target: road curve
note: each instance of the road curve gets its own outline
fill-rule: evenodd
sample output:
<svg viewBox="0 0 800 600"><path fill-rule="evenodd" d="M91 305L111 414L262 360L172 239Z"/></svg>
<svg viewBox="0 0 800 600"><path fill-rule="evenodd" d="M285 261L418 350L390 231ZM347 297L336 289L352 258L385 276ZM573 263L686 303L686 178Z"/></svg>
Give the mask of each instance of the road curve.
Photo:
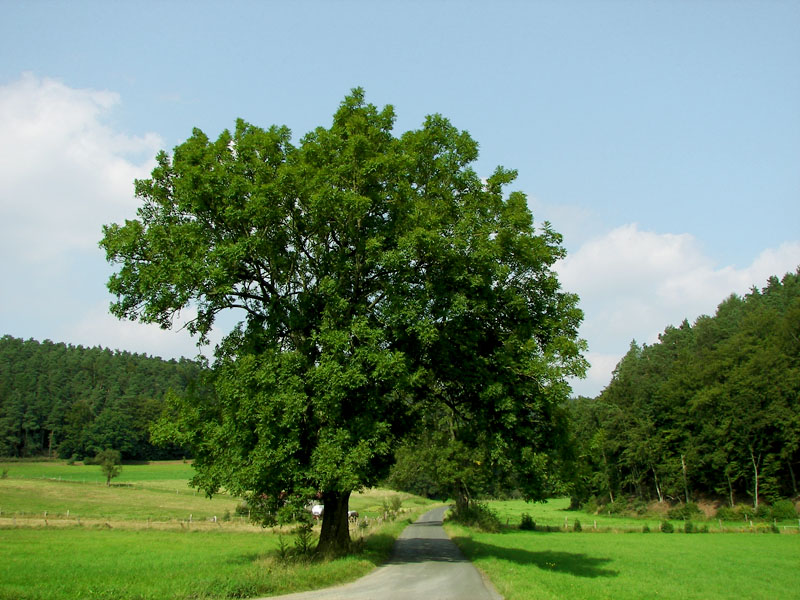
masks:
<svg viewBox="0 0 800 600"><path fill-rule="evenodd" d="M440 507L423 514L417 521L406 528L395 543L390 561L358 580L346 585L314 591L273 597L285 600L503 600L494 588L461 553L442 528L443 516L448 507Z"/></svg>

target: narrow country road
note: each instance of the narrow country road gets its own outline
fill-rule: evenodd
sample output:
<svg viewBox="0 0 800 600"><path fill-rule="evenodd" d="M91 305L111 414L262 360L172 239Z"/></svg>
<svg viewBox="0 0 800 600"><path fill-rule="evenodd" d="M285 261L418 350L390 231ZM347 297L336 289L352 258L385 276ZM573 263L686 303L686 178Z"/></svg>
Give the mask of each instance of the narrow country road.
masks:
<svg viewBox="0 0 800 600"><path fill-rule="evenodd" d="M461 553L442 528L442 519L447 507L440 507L426 513L405 529L396 542L390 560L359 580L346 585L314 591L273 597L285 600L503 600L493 587Z"/></svg>

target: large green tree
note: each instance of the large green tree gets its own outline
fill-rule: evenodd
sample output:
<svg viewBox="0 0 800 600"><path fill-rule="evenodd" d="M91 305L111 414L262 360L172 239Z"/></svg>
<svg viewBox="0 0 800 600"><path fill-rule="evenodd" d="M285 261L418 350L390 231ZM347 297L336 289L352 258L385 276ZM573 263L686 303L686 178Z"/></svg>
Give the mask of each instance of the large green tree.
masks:
<svg viewBox="0 0 800 600"><path fill-rule="evenodd" d="M540 488L546 462L540 454L556 441L549 431L553 409L568 391L564 378L581 372L584 365L576 335L581 316L575 296L561 291L551 266L563 255L559 236L546 225L537 233L522 194L502 194L516 174L500 168L485 181L469 166L478 158L477 143L440 116L428 117L421 129L393 136L394 111L367 104L358 88L341 103L329 128L317 128L294 146L286 127L259 128L241 121L214 141L198 130L171 155L160 153L150 179L135 182L141 204L137 219L105 227L101 244L118 270L109 281L115 315L170 327L179 311L193 316L186 327L204 341L219 315L235 309L243 319L220 343L208 384L174 400L174 414L162 423L161 436L189 444L195 455L195 484L212 494L222 487L248 499L266 521L299 510L313 497L325 503L319 552L344 552L349 546L347 504L351 492L384 478L398 443L413 427L417 416L436 410L449 410L457 422L457 440L505 470L516 468L533 496Z"/></svg>

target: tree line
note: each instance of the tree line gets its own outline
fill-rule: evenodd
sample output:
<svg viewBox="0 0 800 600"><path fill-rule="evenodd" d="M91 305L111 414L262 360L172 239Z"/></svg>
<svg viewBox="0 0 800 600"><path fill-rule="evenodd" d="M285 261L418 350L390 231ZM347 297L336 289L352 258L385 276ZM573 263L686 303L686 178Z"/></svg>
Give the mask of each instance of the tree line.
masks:
<svg viewBox="0 0 800 600"><path fill-rule="evenodd" d="M627 499L689 502L708 497L723 498L732 506L743 501L754 504L798 495L797 475L800 458L800 269L779 279L773 276L762 290L754 288L742 298L733 294L719 305L714 316L700 316L692 326L687 320L677 327L667 327L654 345L633 343L616 368L610 383L597 398L579 398L569 403L572 458L568 478L574 505L593 499L601 503L618 503Z"/></svg>
<svg viewBox="0 0 800 600"><path fill-rule="evenodd" d="M160 358L94 347L88 348L49 341L22 340L6 335L0 339L0 456L13 457L57 456L65 459L92 457L99 451L109 448L119 451L125 460L146 460L182 457L182 451L175 446L157 447L150 442L150 425L162 412L166 395L170 390L180 394L199 376L201 365L186 359L165 361Z"/></svg>

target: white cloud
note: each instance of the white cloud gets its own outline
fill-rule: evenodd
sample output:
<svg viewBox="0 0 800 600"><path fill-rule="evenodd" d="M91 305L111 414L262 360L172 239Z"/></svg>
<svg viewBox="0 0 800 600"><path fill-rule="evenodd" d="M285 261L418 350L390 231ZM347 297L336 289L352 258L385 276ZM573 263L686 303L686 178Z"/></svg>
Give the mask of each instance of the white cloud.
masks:
<svg viewBox="0 0 800 600"><path fill-rule="evenodd" d="M654 343L667 325L678 325L684 318L692 322L701 314L713 314L718 304L732 293L745 294L752 286L763 287L770 276L793 272L800 264L800 242L786 243L777 248L764 250L749 266L739 269L729 266L717 267L691 235L641 231L636 224L628 224L588 241L576 252L556 266L564 288L580 296L586 319L580 333L589 343L588 359L593 364L585 381L572 383L576 393L595 395L609 382L613 367L627 351L632 338L641 343Z"/></svg>
<svg viewBox="0 0 800 600"><path fill-rule="evenodd" d="M133 216L136 206L133 195L133 179L147 176L153 165L153 158L162 141L157 135L131 136L114 131L105 121L119 102L118 94L107 91L73 89L57 81L25 74L19 80L0 87L0 194L0 249L5 257L13 254L17 260L36 264L55 260L66 252L96 250L103 224Z"/></svg>
<svg viewBox="0 0 800 600"><path fill-rule="evenodd" d="M211 360L215 345L220 341L224 333L232 328L238 315L233 313L224 315L220 318L221 327L215 327L209 335L210 344L198 350L195 340L183 326L197 314L195 310L187 310L177 316L172 329L164 330L155 324L147 324L126 320L119 320L108 312L108 303L102 302L89 307L78 320L69 322L60 333L62 339L74 344L79 344L90 347L97 346L107 347L113 350L123 350L157 356L167 359L183 357L194 358L199 352Z"/></svg>
<svg viewBox="0 0 800 600"><path fill-rule="evenodd" d="M26 73L19 80L0 86L0 220L0 333L28 337L158 353L161 346L177 347L175 334L117 322L109 316L102 317L109 300L104 284L109 272L98 245L102 225L135 216L134 179L148 176L161 141L157 135L132 136L115 130L108 122L120 100L117 94L106 91L71 88L60 82ZM189 356L195 355L191 341L184 345ZM149 349L141 343L146 338L154 342Z"/></svg>
<svg viewBox="0 0 800 600"><path fill-rule="evenodd" d="M131 352L144 353L168 359L182 356L193 357L198 353L194 341L186 331L176 327L171 330L162 330L158 325L141 323L125 320L119 320L108 312L108 303L103 302L92 306L76 321L69 323L61 333L64 339L74 344L79 344L90 347L99 345L116 350L126 350Z"/></svg>

